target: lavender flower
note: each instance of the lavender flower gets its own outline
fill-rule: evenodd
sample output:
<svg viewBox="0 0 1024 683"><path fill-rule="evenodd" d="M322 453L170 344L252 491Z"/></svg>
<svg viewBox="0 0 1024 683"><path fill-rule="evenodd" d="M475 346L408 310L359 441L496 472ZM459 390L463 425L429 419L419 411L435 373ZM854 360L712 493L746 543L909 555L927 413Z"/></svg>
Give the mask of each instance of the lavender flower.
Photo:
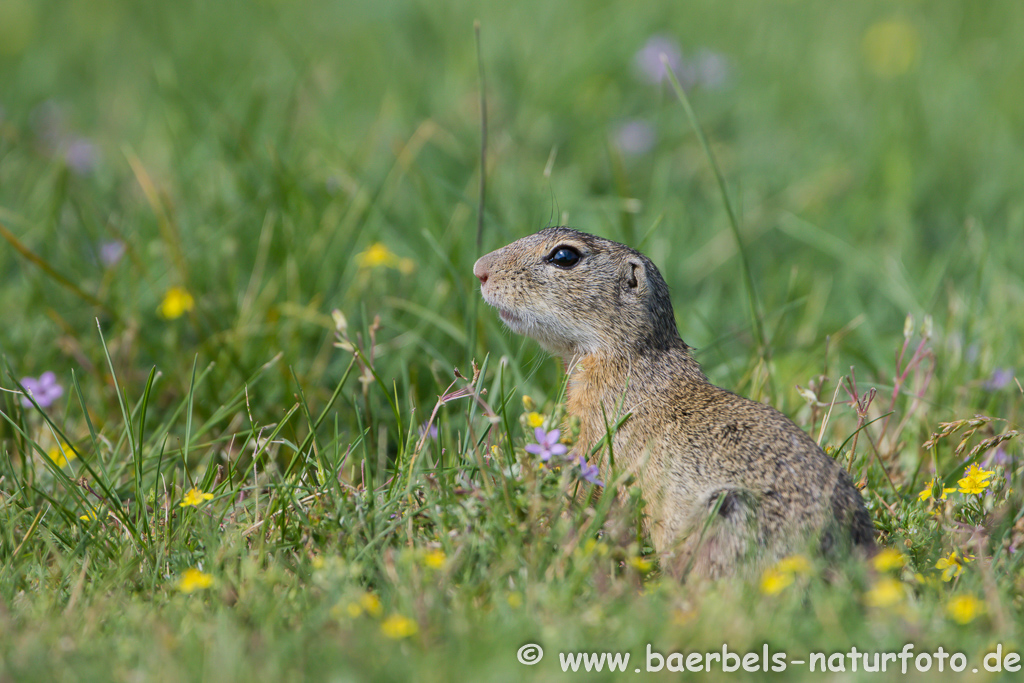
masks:
<svg viewBox="0 0 1024 683"><path fill-rule="evenodd" d="M538 455L541 462L547 463L553 456L557 456L564 455L567 451L567 447L559 442L560 434L560 430L556 429L549 432L545 433L542 427L535 428L535 437L538 443L536 444L528 444L525 448L527 452Z"/></svg>
<svg viewBox="0 0 1024 683"><path fill-rule="evenodd" d="M655 133L653 127L645 121L638 119L631 119L621 124L615 132L614 139L616 144L624 154L631 156L639 156L651 150L655 141Z"/></svg>
<svg viewBox="0 0 1024 683"><path fill-rule="evenodd" d="M38 379L30 377L22 378L21 383L24 388L35 400L38 405L43 408L48 407L63 394L63 388L57 381L55 375L52 371L46 371ZM33 406L32 402L26 397L22 397L21 402L22 406L28 408Z"/></svg>
<svg viewBox="0 0 1024 683"><path fill-rule="evenodd" d="M698 85L712 89L723 87L729 80L731 73L728 59L722 54L708 49L700 49L692 59L685 59L677 43L669 37L662 35L657 35L650 38L634 57L634 67L639 77L652 84L658 84L667 78L666 66L662 61L662 54L683 88L688 90Z"/></svg>
<svg viewBox="0 0 1024 683"><path fill-rule="evenodd" d="M1012 369L1002 368L995 368L989 378L984 382L983 387L986 391L997 391L1007 386L1013 379L1014 373Z"/></svg>
<svg viewBox="0 0 1024 683"><path fill-rule="evenodd" d="M1012 459L1006 451L1003 445L999 445L989 456L986 461L986 466L1006 466L1012 464Z"/></svg>
<svg viewBox="0 0 1024 683"><path fill-rule="evenodd" d="M592 484L603 487L604 483L597 478L599 474L599 467L590 464L580 455L577 463L580 468L580 478L585 481Z"/></svg>
<svg viewBox="0 0 1024 683"><path fill-rule="evenodd" d="M71 170L80 175L85 175L91 172L96 166L98 154L96 147L92 142L84 138L76 137L69 141L67 148L64 154L65 163Z"/></svg>
<svg viewBox="0 0 1024 683"><path fill-rule="evenodd" d="M723 54L706 49L702 49L698 52L693 66L694 80L702 86L711 89L716 89L724 86L728 83L731 73L729 61Z"/></svg>
<svg viewBox="0 0 1024 683"><path fill-rule="evenodd" d="M110 268L117 264L123 256L126 250L126 246L123 241L115 240L114 241L106 242L101 245L99 251L99 258L103 265Z"/></svg>
<svg viewBox="0 0 1024 683"><path fill-rule="evenodd" d="M58 103L51 100L38 105L30 114L30 123L42 151L49 156L61 157L69 169L81 176L93 171L99 160L99 153L96 145L87 138L72 134L66 113Z"/></svg>
<svg viewBox="0 0 1024 683"><path fill-rule="evenodd" d="M418 432L421 437L427 434L430 439L436 440L438 437L438 428L436 424L430 424L429 429L426 422L420 425Z"/></svg>
<svg viewBox="0 0 1024 683"><path fill-rule="evenodd" d="M646 81L655 84L662 82L666 78L667 72L661 58L664 54L670 67L679 76L683 69L683 60L681 51L676 42L665 35L655 35L650 38L634 57L634 64L637 74Z"/></svg>
<svg viewBox="0 0 1024 683"><path fill-rule="evenodd" d="M1003 477L1007 484L1011 485L1014 472L1014 462L1012 457L1008 454L1003 445L999 445L994 451L990 451L990 453L983 463L985 467L1002 467L1004 472Z"/></svg>

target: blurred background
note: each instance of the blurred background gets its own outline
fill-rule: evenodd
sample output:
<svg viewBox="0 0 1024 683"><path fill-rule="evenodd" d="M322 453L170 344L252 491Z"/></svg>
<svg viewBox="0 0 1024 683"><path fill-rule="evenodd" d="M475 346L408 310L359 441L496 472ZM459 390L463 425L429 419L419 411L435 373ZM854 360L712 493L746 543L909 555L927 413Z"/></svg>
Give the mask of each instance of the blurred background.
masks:
<svg viewBox="0 0 1024 683"><path fill-rule="evenodd" d="M4 0L0 5L0 326L0 348L14 377L83 373L87 398L109 384L95 321L98 317L116 368L137 391L153 364L164 374L163 405L187 392L193 358L217 364L198 399L208 411L274 355L284 354L277 378L251 394L252 410L277 415L299 385L313 397L328 396L349 358L333 347L332 308L344 311L353 337L379 316L377 371L412 403L429 402L472 357L506 356L523 391L554 398L558 369L532 342L512 337L481 304L473 277L479 174L479 80L472 22L480 19L489 118L484 252L548 225L565 224L628 243L652 255L672 289L680 329L714 381L794 409L802 403L792 386L832 370L889 383L907 314L932 316L941 377L940 401L962 400L981 410L997 401L1022 363L1024 188L1024 4L897 0L838 4L824 1L629 2L290 2L286 0L138 3L121 0ZM664 53L687 90L732 192L771 351L774 389L757 380L758 343L752 332L739 254L710 166L661 69Z"/></svg>

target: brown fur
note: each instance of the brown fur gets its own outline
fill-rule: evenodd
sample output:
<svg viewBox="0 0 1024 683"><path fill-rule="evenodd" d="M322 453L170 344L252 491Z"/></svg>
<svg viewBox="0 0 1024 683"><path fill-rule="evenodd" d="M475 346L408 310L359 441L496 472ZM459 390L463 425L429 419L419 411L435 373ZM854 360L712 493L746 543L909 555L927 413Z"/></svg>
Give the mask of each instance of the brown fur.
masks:
<svg viewBox="0 0 1024 683"><path fill-rule="evenodd" d="M670 572L681 576L691 570L702 576L716 577L743 569L754 569L815 543L828 553L836 546L873 548L873 528L860 495L843 468L825 454L809 436L778 411L715 386L708 381L678 333L667 286L651 260L628 246L559 226L527 236L479 259L474 267L484 297L513 331L533 337L551 352L564 358L568 374L567 411L582 421L576 452L585 454L606 435L606 426L629 412L630 416L611 439L616 470L635 474L644 493L650 536ZM561 268L548 261L556 247L573 247L583 257L572 268ZM605 481L612 480L606 452L598 455Z"/></svg>

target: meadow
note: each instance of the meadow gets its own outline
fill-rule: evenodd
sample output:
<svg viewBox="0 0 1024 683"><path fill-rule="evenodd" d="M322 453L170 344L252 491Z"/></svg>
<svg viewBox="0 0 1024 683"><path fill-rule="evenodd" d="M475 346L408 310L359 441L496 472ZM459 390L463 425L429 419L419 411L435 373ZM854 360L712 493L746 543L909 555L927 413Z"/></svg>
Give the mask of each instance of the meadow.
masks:
<svg viewBox="0 0 1024 683"><path fill-rule="evenodd" d="M879 674L845 653L912 653L909 670L984 680L1018 677L1012 654L1024 651L1024 516L1022 512L1024 329L1024 5L1018 2L771 0L767 2L439 2L3 0L0 12L0 681L354 680L793 679L903 680L896 658ZM510 334L481 300L471 266L479 255L549 225L567 225L633 245L653 258L671 288L680 332L714 383L777 407L809 432L860 484L883 552L827 567L815 556L793 556L754 580L683 584L663 576L641 525L641 493L621 477L593 487L578 466L544 467L525 447L563 423L562 368L533 342ZM566 653L631 653L626 673L603 671L562 672ZM723 651L759 654L749 673L733 661L669 656ZM664 72L662 54L684 88L708 149ZM763 652L806 661L766 675ZM485 167L481 167L481 64L487 113ZM985 673L986 655L999 649L1002 673ZM588 505L572 502L577 488L592 487Z"/></svg>

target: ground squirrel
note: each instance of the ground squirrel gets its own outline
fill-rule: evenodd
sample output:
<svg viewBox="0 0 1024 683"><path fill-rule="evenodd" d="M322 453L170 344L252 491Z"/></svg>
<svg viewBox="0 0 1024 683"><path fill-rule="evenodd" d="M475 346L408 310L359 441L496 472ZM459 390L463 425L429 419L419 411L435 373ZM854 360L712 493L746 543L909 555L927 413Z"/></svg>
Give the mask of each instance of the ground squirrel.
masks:
<svg viewBox="0 0 1024 683"><path fill-rule="evenodd" d="M624 245L564 227L552 227L523 238L480 258L473 267L484 298L513 331L535 338L544 348L564 359L568 375L567 404L569 414L579 417L581 429L575 452L585 456L606 434L606 426L630 414L611 440L615 469L635 473L644 497L648 531L665 569L680 577L689 571L712 578L762 566L812 545L831 555L837 547L874 548L873 526L860 495L845 470L819 448L807 434L775 409L711 385L678 333L667 285L650 259ZM607 452L597 455L605 481L611 481Z"/></svg>

